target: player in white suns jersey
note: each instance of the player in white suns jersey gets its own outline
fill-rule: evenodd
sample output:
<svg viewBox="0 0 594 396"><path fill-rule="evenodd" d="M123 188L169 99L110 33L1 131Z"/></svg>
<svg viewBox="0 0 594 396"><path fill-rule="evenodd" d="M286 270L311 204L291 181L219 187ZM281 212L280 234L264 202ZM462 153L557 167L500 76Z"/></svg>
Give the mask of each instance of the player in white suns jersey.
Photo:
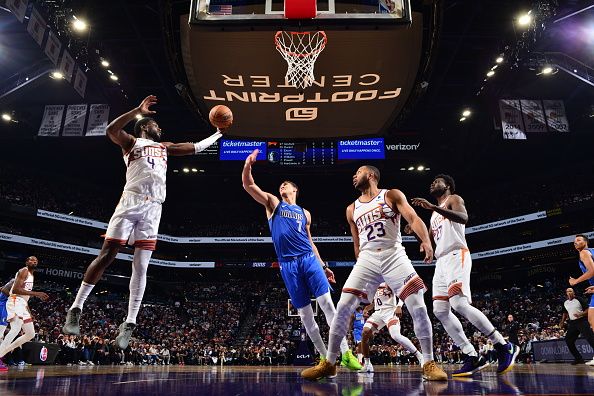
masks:
<svg viewBox="0 0 594 396"><path fill-rule="evenodd" d="M7 314L7 319L10 324L11 329L0 345L0 372L8 370L2 359L5 355L34 338L35 334L33 319L28 306L28 302L31 296L39 298L45 301L49 298L46 293L33 291L34 279L34 273L38 263L38 259L34 256L29 256L25 262L26 266L20 269L17 273L13 284L11 288L6 306ZM21 331L22 329L24 334L17 338Z"/></svg>
<svg viewBox="0 0 594 396"><path fill-rule="evenodd" d="M433 211L431 218L431 227L432 237L436 245L435 251L437 260L433 283L434 313L452 339L467 357L462 367L451 374L455 376L469 376L489 365L482 357L478 357L476 350L465 335L459 319L451 312L451 307L462 315L493 342L498 354L498 374L505 373L513 367L519 348L511 343L507 343L483 313L471 305L470 277L472 265L471 257L465 237L465 225L469 219L463 199L455 193L455 182L451 176L440 174L435 177L430 187L430 194L437 199L437 206L422 198L412 198L412 204Z"/></svg>
<svg viewBox="0 0 594 396"><path fill-rule="evenodd" d="M336 372L334 362L337 356L340 340L346 335L350 315L361 301L367 301L376 290L381 282L385 282L406 305L413 319L415 333L420 343L425 363L423 367L423 378L430 380L447 380L447 375L434 363L432 327L423 298L425 286L422 280L417 274L401 243L400 220L403 216L421 240L421 251L425 253L425 261L430 262L433 257L433 251L426 226L408 203L404 194L396 189L387 190L378 188L380 173L375 166L361 166L353 177L353 186L361 192L361 196L346 209L346 217L351 229L357 261L344 286L334 319L330 328L327 361L321 361L317 367L306 370L301 375L308 379L334 376Z"/></svg>
<svg viewBox="0 0 594 396"><path fill-rule="evenodd" d="M367 320L364 327L361 345L361 349L364 356L364 364L360 372L368 373L372 373L374 370L369 357L369 344L373 335L384 327L388 328L389 333L393 340L399 343L411 353L414 354L419 361L421 366L424 364L422 354L419 352L410 339L401 334L401 329L400 318L402 315L403 300L399 300L387 284L383 281L379 286L373 298L373 302L366 308L366 311L373 307L374 312Z"/></svg>
<svg viewBox="0 0 594 396"><path fill-rule="evenodd" d="M122 246L127 243L135 247L130 284L130 296L127 319L120 327L116 342L119 348L126 349L133 331L136 326L136 318L139 311L146 285L146 275L150 257L155 249L163 202L166 197L166 175L168 156L178 156L195 154L203 150L218 140L223 135L220 130L198 143L181 143L159 142L162 132L155 120L145 116L156 113L149 108L157 102L157 98L151 95L145 98L139 106L113 120L107 127L107 135L113 142L121 147L126 167L126 182L122 196L109 223L104 242L98 257L89 265L74 302L68 312L63 330L64 334L80 334L79 320L84 303L106 268L110 266ZM122 129L138 116L143 116L135 123L133 135L126 132Z"/></svg>

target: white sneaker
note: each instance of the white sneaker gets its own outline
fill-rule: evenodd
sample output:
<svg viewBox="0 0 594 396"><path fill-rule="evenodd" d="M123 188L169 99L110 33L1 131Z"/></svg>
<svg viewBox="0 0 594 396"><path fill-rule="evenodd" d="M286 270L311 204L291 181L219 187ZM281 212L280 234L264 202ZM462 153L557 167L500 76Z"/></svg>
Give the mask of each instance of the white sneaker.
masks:
<svg viewBox="0 0 594 396"><path fill-rule="evenodd" d="M594 359L591 360L585 363L585 365L592 366L594 366Z"/></svg>
<svg viewBox="0 0 594 396"><path fill-rule="evenodd" d="M358 373L373 373L374 371L373 365L369 362L369 363L364 364L362 368L359 371L358 369Z"/></svg>
<svg viewBox="0 0 594 396"><path fill-rule="evenodd" d="M95 366L95 365L92 361L88 361L87 364L91 366Z"/></svg>

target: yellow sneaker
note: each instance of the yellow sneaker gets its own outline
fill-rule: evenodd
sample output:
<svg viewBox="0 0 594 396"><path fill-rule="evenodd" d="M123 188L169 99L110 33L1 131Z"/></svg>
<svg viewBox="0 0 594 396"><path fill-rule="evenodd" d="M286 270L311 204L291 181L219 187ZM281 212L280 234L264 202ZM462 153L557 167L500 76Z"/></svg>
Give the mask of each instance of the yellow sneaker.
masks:
<svg viewBox="0 0 594 396"><path fill-rule="evenodd" d="M349 369L353 371L357 371L362 369L362 365L359 363L357 359L353 354L351 350L349 350L342 354L341 359L341 366L347 367Z"/></svg>
<svg viewBox="0 0 594 396"><path fill-rule="evenodd" d="M433 360L426 362L423 366L423 379L430 381L447 381L448 379L447 375Z"/></svg>
<svg viewBox="0 0 594 396"><path fill-rule="evenodd" d="M336 377L337 373L337 369L335 365L330 363L326 359L322 359L318 365L306 369L301 372L301 376L305 379L313 381L318 380L322 378L332 378Z"/></svg>

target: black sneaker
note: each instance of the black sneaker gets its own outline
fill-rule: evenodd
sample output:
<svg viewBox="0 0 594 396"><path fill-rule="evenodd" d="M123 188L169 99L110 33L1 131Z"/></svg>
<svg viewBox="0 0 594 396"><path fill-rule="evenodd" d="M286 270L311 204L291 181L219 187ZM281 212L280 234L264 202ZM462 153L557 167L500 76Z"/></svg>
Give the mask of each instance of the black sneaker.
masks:
<svg viewBox="0 0 594 396"><path fill-rule="evenodd" d="M489 365L489 362L486 361L484 357L471 356L467 356L462 367L452 373L452 377L459 377L470 376L476 372L481 370Z"/></svg>
<svg viewBox="0 0 594 396"><path fill-rule="evenodd" d="M132 334L137 324L123 322L119 327L119 334L116 338L116 344L120 349L125 350L128 346Z"/></svg>
<svg viewBox="0 0 594 396"><path fill-rule="evenodd" d="M68 310L66 317L66 322L62 328L62 333L69 335L80 335L80 326L79 321L80 323L81 309L79 308L72 308Z"/></svg>

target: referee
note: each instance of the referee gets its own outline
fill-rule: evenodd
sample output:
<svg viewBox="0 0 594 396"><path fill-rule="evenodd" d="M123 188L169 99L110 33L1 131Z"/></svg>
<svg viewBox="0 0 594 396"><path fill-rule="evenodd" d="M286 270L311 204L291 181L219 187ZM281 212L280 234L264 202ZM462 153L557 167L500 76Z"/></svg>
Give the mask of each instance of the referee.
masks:
<svg viewBox="0 0 594 396"><path fill-rule="evenodd" d="M575 343L580 333L589 343L594 350L594 334L591 329L587 320L588 310L588 305L576 298L573 288L569 288L565 290L567 298L564 303L565 311L561 319L560 327L562 327L566 320L569 319L565 340L570 351L574 358L573 365L585 363L584 362L583 358L577 349ZM586 363L587 365L594 366L594 359Z"/></svg>

